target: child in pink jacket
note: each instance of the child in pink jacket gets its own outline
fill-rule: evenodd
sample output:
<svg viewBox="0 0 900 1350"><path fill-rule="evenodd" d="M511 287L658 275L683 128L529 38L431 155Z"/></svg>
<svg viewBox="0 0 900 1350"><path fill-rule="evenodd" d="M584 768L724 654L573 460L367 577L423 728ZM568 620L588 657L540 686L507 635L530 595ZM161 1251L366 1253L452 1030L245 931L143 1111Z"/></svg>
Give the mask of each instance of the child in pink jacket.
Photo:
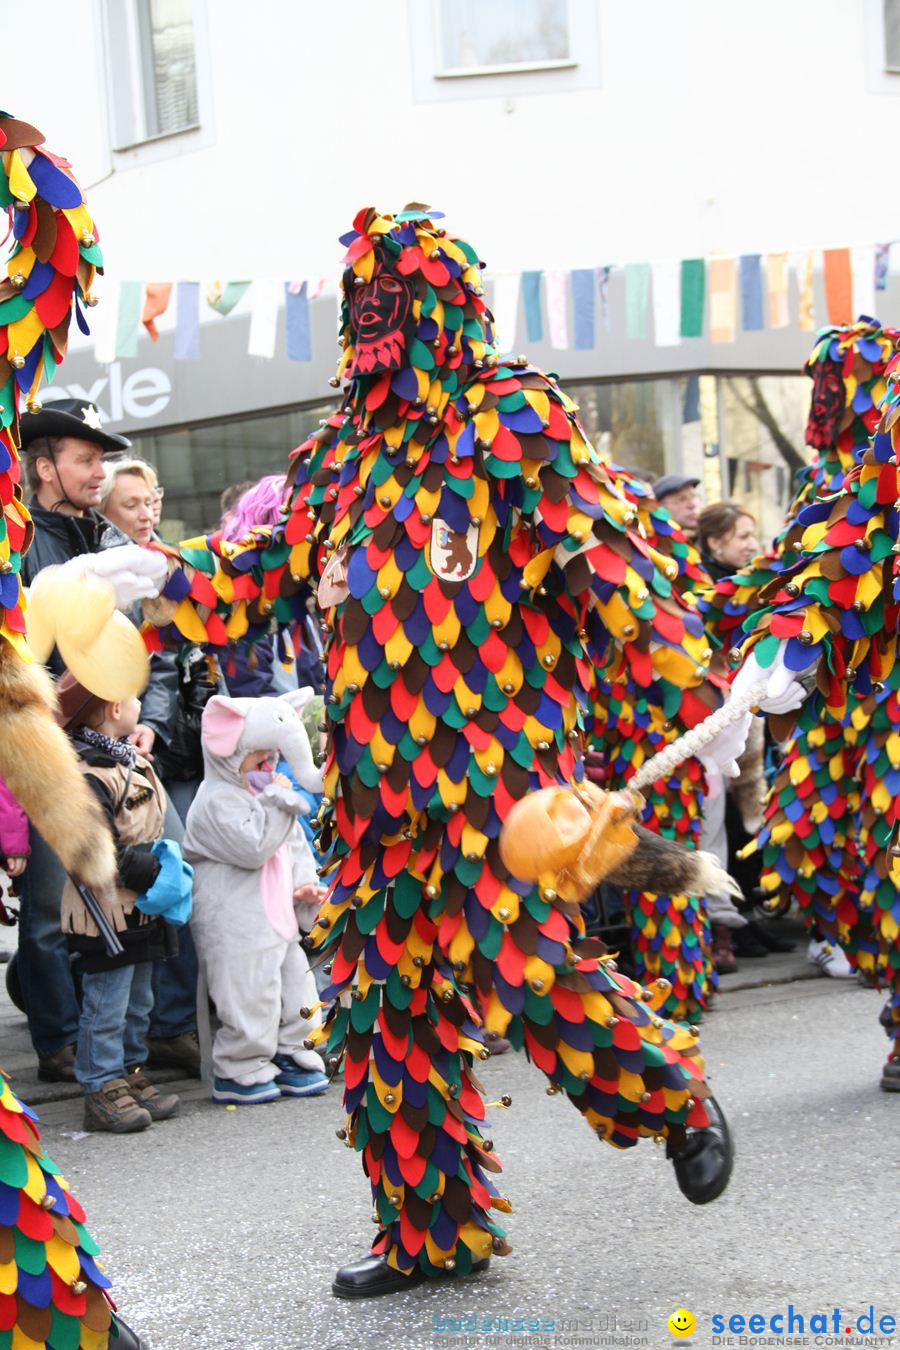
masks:
<svg viewBox="0 0 900 1350"><path fill-rule="evenodd" d="M30 855L28 820L22 808L0 776L0 859L3 867L10 877L18 877L24 872Z"/></svg>

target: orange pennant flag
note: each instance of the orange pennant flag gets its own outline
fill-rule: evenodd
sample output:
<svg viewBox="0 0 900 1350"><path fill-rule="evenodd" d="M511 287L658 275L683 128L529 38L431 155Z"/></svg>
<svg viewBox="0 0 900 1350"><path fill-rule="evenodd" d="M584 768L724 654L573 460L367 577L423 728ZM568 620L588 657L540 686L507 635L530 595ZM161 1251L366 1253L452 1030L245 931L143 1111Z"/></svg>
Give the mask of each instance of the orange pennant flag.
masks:
<svg viewBox="0 0 900 1350"><path fill-rule="evenodd" d="M150 337L154 342L158 340L159 335L155 319L165 312L169 304L172 288L172 282L167 283L147 283L142 316L142 321Z"/></svg>
<svg viewBox="0 0 900 1350"><path fill-rule="evenodd" d="M711 259L708 266L709 312L709 335L711 343L727 343L735 341L737 306L737 264L735 259Z"/></svg>
<svg viewBox="0 0 900 1350"><path fill-rule="evenodd" d="M853 315L852 294L852 270L849 248L824 250L824 278L828 319L831 324L851 323Z"/></svg>
<svg viewBox="0 0 900 1350"><path fill-rule="evenodd" d="M765 262L769 320L769 328L778 328L787 326L789 320L788 309L788 253L766 254Z"/></svg>

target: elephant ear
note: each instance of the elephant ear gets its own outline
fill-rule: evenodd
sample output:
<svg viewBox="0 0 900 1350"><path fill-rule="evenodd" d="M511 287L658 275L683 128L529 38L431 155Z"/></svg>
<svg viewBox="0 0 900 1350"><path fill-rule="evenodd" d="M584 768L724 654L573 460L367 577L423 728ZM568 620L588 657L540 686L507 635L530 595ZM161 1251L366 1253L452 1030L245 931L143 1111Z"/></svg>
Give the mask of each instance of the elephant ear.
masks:
<svg viewBox="0 0 900 1350"><path fill-rule="evenodd" d="M202 714L201 727L202 741L211 754L225 758L235 753L245 726L246 713L233 699L220 695L213 695L209 700Z"/></svg>
<svg viewBox="0 0 900 1350"><path fill-rule="evenodd" d="M315 690L308 686L288 691L279 696L279 700L287 704L299 715L311 700L317 696Z"/></svg>

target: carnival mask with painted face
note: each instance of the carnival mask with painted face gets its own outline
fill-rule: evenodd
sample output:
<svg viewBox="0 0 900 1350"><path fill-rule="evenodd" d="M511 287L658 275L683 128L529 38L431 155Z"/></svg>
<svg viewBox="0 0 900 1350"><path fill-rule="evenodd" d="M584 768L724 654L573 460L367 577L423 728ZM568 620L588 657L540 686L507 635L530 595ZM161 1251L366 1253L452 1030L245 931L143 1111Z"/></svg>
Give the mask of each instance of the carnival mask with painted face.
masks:
<svg viewBox="0 0 900 1350"><path fill-rule="evenodd" d="M813 378L813 392L805 439L807 444L813 448L827 450L833 448L836 444L845 407L845 395L842 366L839 362L828 359L815 364Z"/></svg>
<svg viewBox="0 0 900 1350"><path fill-rule="evenodd" d="M412 308L414 296L413 286L409 279L393 271L387 263L379 259L370 282L359 285L351 273L344 281L349 304L349 338L356 351L351 375L370 374L399 369L409 364L409 349L414 336L416 323Z"/></svg>

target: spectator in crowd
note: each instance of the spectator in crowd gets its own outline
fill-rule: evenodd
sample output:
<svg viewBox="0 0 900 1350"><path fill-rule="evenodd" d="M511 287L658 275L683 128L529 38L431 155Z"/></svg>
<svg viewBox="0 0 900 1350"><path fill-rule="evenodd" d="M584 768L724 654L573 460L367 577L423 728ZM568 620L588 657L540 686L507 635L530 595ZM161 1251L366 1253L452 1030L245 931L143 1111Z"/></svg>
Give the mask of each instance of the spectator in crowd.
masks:
<svg viewBox="0 0 900 1350"><path fill-rule="evenodd" d="M692 539L697 531L700 508L700 498L697 490L700 480L695 477L671 474L660 477L653 483L652 490L656 500L662 504L688 537Z"/></svg>
<svg viewBox="0 0 900 1350"><path fill-rule="evenodd" d="M696 522L697 542L703 564L711 578L716 581L732 575L751 561L760 551L756 522L752 514L734 501L721 501L706 507L699 515Z"/></svg>
<svg viewBox="0 0 900 1350"><path fill-rule="evenodd" d="M20 877L25 871L31 851L27 818L23 810L3 779L0 776L0 856L3 868L11 879Z"/></svg>
<svg viewBox="0 0 900 1350"><path fill-rule="evenodd" d="M141 712L138 698L104 703L67 673L58 681L60 720L73 741L83 771L107 817L116 848L117 878L112 887L96 896L107 919L120 936L123 952L110 956L72 881L66 881L61 904L62 929L81 969L82 1002L75 1062L76 1077L85 1094L84 1129L118 1134L135 1132L175 1114L180 1101L175 1094L162 1095L145 1076L146 1036L153 1004L152 963L169 954L172 930L161 917L147 915L138 907L142 897L153 890L162 868L153 846L164 837L165 793L147 758L130 742Z"/></svg>
<svg viewBox="0 0 900 1350"><path fill-rule="evenodd" d="M33 544L23 558L22 575L26 587L43 568L98 551L109 543L123 542L123 536L109 525L97 509L105 480L105 463L110 455L120 455L131 447L127 438L103 430L98 408L86 399L68 398L55 400L38 412L25 412L20 423L25 478L34 528ZM66 943L60 928L60 902L66 876L54 853L31 826L31 862L20 884L20 916L16 964L32 1040L38 1057L38 1076L44 1081L75 1081L74 1048L80 1016ZM142 749L152 742L152 729L139 726L136 733ZM55 650L47 664L57 678L64 668Z"/></svg>
<svg viewBox="0 0 900 1350"><path fill-rule="evenodd" d="M323 650L317 618L313 609L300 622L300 649L291 670L287 671L278 654L279 639L274 635L267 636L248 648L241 646L230 653L225 664L224 677L229 693L233 696L255 697L280 694L297 687L310 687L318 694L324 693L325 681ZM276 524L282 516L286 482L283 475L269 475L253 484L236 498L229 498L230 504L223 514L221 529L225 539L238 540L255 526ZM222 494L224 503L231 490Z"/></svg>
<svg viewBox="0 0 900 1350"><path fill-rule="evenodd" d="M199 725L203 707L218 685L211 675L206 656L198 647L179 652L165 651L151 655L151 678L141 700L141 721L153 729L153 757L167 795L166 836L178 842L183 838L183 822L202 778L202 755L199 738ZM153 967L154 1006L147 1038L152 1067L177 1067L195 1077L200 1075L200 1053L196 1035L197 960L189 927L185 926L178 934L178 955ZM135 543L146 546L154 535L161 497L155 468L139 458L123 458L108 465L99 505L109 520Z"/></svg>

